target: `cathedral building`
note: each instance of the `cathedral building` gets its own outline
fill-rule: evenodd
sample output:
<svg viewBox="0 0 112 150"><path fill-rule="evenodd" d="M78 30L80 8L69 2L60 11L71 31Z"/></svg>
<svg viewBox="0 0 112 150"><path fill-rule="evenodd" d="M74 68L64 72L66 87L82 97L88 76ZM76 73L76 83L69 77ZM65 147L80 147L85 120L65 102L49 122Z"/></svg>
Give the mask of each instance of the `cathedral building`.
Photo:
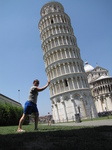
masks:
<svg viewBox="0 0 112 150"><path fill-rule="evenodd" d="M89 85L90 85L91 90L92 94L95 104L97 111L97 113L110 112L112 112L112 77L109 76L109 74L108 70L105 69L99 66L96 66L94 69L90 64L89 66L88 62L85 62L85 64L84 68L87 75Z"/></svg>
<svg viewBox="0 0 112 150"><path fill-rule="evenodd" d="M91 90L88 83L87 76L84 70L83 61L81 58L80 54L80 50L77 44L77 40L75 36L74 35L73 29L71 25L71 21L69 16L65 13L64 8L59 2L52 1L54 2L49 2L44 5L41 9L41 18L39 22L39 26L41 41L42 45L41 46L43 50L43 57L45 64L45 69L47 76L51 81L49 87L50 93L50 97L52 109L52 115L55 122L61 122L74 120L77 114L79 114L81 118L85 119L86 118L97 117L97 113L93 98L92 97Z"/></svg>

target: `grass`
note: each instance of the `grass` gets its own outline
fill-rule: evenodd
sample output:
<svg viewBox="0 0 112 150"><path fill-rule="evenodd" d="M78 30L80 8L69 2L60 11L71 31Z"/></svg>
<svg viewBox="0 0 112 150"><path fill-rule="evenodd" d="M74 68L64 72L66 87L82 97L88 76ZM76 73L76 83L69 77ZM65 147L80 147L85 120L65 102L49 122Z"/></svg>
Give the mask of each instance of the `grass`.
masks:
<svg viewBox="0 0 112 150"><path fill-rule="evenodd" d="M15 149L18 150L44 150L64 150L68 149L70 150L74 149L79 150L93 150L102 149L108 150L112 149L112 126L91 127L87 127L71 126L73 127L65 126L44 126L40 124L39 125L39 131L34 131L34 125L33 124L29 125L24 125L22 128L28 132L18 134L16 131L17 130L17 126L0 127L0 150L6 150L4 149L11 150Z"/></svg>
<svg viewBox="0 0 112 150"><path fill-rule="evenodd" d="M92 121L96 121L94 120L98 121L101 120L112 119L112 115L108 115L110 116L101 117L89 119L81 119L81 122ZM66 123L77 122L75 121L71 121L67 122L56 122L59 124Z"/></svg>
<svg viewBox="0 0 112 150"><path fill-rule="evenodd" d="M112 119L112 115L108 115L110 116L101 117L89 119L86 119L82 120L83 122L86 121L97 120L101 120Z"/></svg>

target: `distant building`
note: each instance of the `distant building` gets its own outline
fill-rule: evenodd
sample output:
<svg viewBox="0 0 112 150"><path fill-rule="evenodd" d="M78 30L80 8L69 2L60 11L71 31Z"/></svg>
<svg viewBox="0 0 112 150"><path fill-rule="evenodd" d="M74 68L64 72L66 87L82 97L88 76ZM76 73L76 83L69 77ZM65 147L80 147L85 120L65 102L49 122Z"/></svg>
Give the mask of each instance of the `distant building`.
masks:
<svg viewBox="0 0 112 150"><path fill-rule="evenodd" d="M94 99L95 105L98 113L107 112L112 111L112 78L109 74L108 70L103 68L99 66L96 66L95 68L88 64L88 62L85 62L85 64L84 68L87 75L88 81L89 84L91 89L92 95Z"/></svg>
<svg viewBox="0 0 112 150"><path fill-rule="evenodd" d="M48 114L50 115L40 116L39 118L39 122L42 123L48 123L49 118L52 122L52 115Z"/></svg>
<svg viewBox="0 0 112 150"><path fill-rule="evenodd" d="M22 107L21 103L18 102L2 94L0 94L0 102L3 103L8 103L14 106L17 106Z"/></svg>

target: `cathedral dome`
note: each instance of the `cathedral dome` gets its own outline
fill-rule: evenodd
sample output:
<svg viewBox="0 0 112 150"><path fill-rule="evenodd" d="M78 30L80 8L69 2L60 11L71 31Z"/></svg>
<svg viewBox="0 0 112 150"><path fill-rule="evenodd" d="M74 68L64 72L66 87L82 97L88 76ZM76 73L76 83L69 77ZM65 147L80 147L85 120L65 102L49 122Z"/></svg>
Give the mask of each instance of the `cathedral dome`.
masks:
<svg viewBox="0 0 112 150"><path fill-rule="evenodd" d="M86 73L92 71L94 69L91 65L90 66L86 60L85 64L84 69Z"/></svg>

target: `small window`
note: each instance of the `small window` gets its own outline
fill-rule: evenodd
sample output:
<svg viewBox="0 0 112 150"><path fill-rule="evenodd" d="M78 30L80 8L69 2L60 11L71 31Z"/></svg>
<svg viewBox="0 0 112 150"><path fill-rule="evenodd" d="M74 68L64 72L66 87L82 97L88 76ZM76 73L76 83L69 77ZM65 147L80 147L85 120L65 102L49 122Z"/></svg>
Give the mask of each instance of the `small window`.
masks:
<svg viewBox="0 0 112 150"><path fill-rule="evenodd" d="M62 19L63 24L64 22L63 17Z"/></svg>
<svg viewBox="0 0 112 150"><path fill-rule="evenodd" d="M53 18L51 21L51 24L53 24Z"/></svg>
<svg viewBox="0 0 112 150"><path fill-rule="evenodd" d="M67 86L68 88L68 85L67 80L64 80L66 88Z"/></svg>

